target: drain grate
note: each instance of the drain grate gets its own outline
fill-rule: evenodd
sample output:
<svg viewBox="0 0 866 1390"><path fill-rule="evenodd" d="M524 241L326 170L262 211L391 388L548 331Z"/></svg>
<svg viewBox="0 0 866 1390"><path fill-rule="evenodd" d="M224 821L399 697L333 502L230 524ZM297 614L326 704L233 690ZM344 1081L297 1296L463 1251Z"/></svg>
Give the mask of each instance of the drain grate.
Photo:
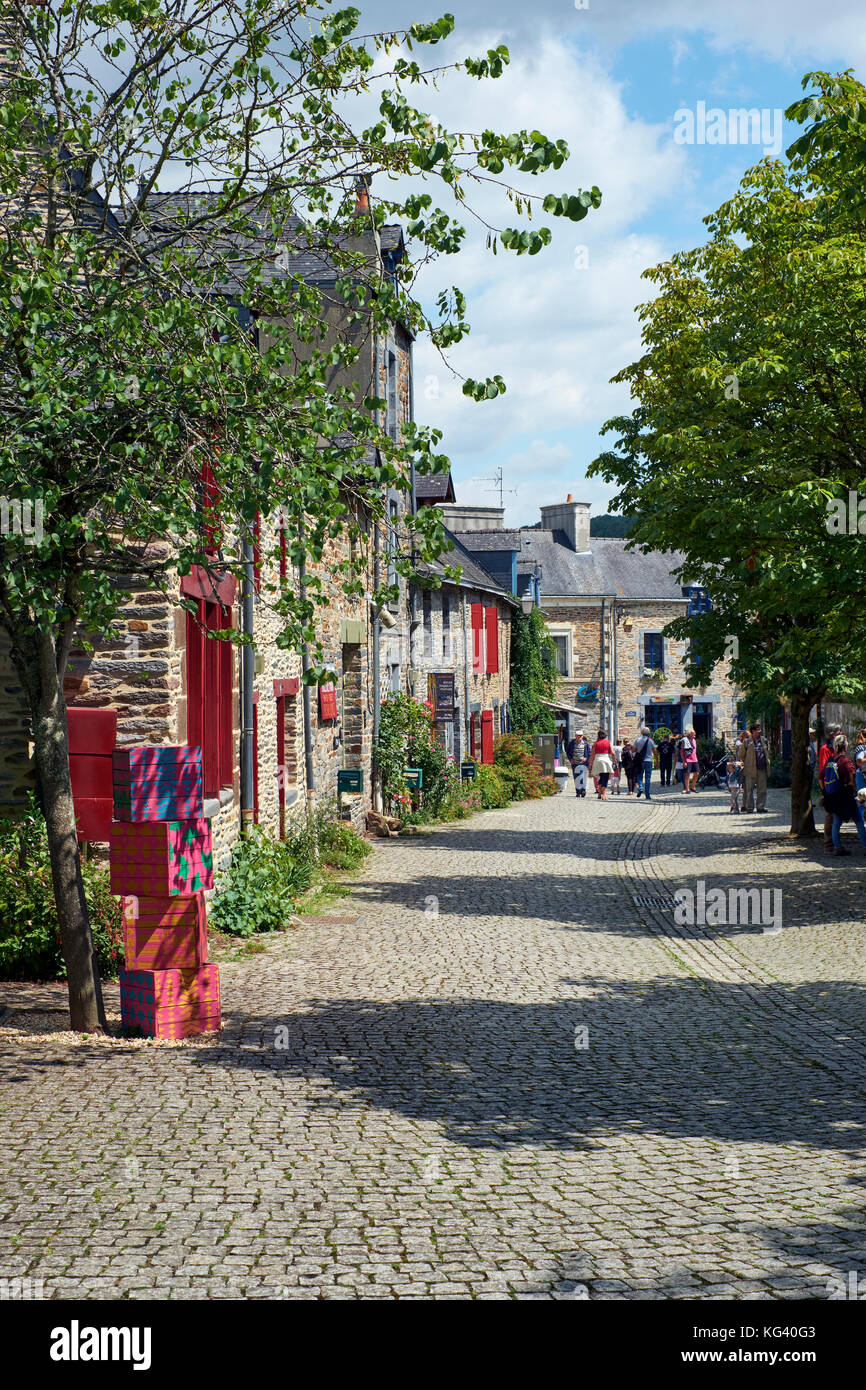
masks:
<svg viewBox="0 0 866 1390"><path fill-rule="evenodd" d="M665 911L673 911L676 905L676 901L674 897L670 895L646 894L639 894L637 895L632 895L632 901L635 906L642 907L653 907Z"/></svg>

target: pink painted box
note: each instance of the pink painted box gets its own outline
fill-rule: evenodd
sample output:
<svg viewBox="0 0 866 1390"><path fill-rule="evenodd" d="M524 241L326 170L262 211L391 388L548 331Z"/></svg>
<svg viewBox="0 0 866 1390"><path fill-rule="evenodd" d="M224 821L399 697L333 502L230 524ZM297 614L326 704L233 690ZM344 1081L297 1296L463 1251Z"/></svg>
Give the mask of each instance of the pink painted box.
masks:
<svg viewBox="0 0 866 1390"><path fill-rule="evenodd" d="M176 1038L220 1028L221 1021L219 973L217 965L208 965L196 970L122 970L119 979L122 1023L125 1027L141 1032L144 1036Z"/></svg>
<svg viewBox="0 0 866 1390"><path fill-rule="evenodd" d="M123 899L124 952L126 970L147 969L197 969L207 962L205 894L197 893L191 896L162 897L158 898L127 896Z"/></svg>
<svg viewBox="0 0 866 1390"><path fill-rule="evenodd" d="M115 748L112 758L112 770L115 819L122 822L139 822L189 820L201 817L203 810L202 758L200 748L187 746L148 745Z"/></svg>
<svg viewBox="0 0 866 1390"><path fill-rule="evenodd" d="M112 822L110 839L110 891L115 894L145 897L188 896L213 887L213 862L211 822L200 818L183 821L129 823Z"/></svg>

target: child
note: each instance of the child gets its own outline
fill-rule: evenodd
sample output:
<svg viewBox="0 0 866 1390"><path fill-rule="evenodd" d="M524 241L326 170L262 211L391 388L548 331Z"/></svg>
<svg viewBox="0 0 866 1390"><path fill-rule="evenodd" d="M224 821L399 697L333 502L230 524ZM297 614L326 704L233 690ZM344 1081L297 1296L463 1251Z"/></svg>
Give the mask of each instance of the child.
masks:
<svg viewBox="0 0 866 1390"><path fill-rule="evenodd" d="M733 756L729 756L727 764L727 777L730 794L730 813L740 814L739 799L739 793L742 780L742 763L735 760Z"/></svg>
<svg viewBox="0 0 866 1390"><path fill-rule="evenodd" d="M614 750L615 756L614 767L610 779L610 785L611 791L618 795L620 794L620 786L621 764L620 758L617 754L616 747Z"/></svg>

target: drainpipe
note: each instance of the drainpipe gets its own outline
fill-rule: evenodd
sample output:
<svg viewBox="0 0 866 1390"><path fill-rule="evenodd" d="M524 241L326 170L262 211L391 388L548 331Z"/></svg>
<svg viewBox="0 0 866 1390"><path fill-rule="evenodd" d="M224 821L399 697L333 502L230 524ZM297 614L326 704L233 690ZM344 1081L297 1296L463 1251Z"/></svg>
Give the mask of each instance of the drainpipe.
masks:
<svg viewBox="0 0 866 1390"><path fill-rule="evenodd" d="M377 607L373 605L372 620L373 710L372 749L372 805L374 811L381 813L383 806L381 783L377 759L377 747L379 737L381 706L380 669L380 621ZM372 343L373 367L373 395L378 398L380 383L379 342L378 335L374 333ZM380 537L378 518L374 524L373 542L374 558L374 592L380 581L380 557L379 553ZM380 413L377 406L374 412L374 425L378 428L380 421Z"/></svg>
<svg viewBox="0 0 866 1390"><path fill-rule="evenodd" d="M409 590L410 606L409 650L408 654L409 674L408 688L411 694L416 695L416 665L415 658L416 636L419 624L418 613L418 599L417 584L411 580ZM409 352L409 419L414 422L414 369L413 346L410 341ZM413 522L417 515L416 476L414 457L413 453L410 463L410 510ZM414 569L417 563L418 553L415 546L415 533L413 524L412 535L411 562Z"/></svg>
<svg viewBox="0 0 866 1390"><path fill-rule="evenodd" d="M308 803L315 797L315 779L312 738L311 709L311 686L304 681L303 687L304 739L306 796ZM301 549L298 570L299 599L303 605L307 596L305 554L303 549L304 535L303 519L297 528ZM302 654L302 670L306 675L311 665L309 650L309 644L304 642Z"/></svg>
<svg viewBox="0 0 866 1390"><path fill-rule="evenodd" d="M470 740L470 707L469 656L469 643L467 621L467 611L466 596L464 592L462 607L464 646L464 741L465 757L470 759L473 755Z"/></svg>
<svg viewBox="0 0 866 1390"><path fill-rule="evenodd" d="M613 730L613 742L618 743L618 687L617 682L618 678L617 655L617 610L615 599L612 603L613 651L613 693L612 708Z"/></svg>
<svg viewBox="0 0 866 1390"><path fill-rule="evenodd" d="M241 734L241 833L244 838L250 835L254 819L254 760L253 737L254 711L254 645L250 642L242 647ZM254 549L252 537L244 540L242 554L244 575L242 587L241 629L243 634L252 638L254 625Z"/></svg>
<svg viewBox="0 0 866 1390"><path fill-rule="evenodd" d="M606 600L602 596L601 603L601 657L600 714L599 727L609 729L606 688L606 647L605 620L606 616L605 607Z"/></svg>

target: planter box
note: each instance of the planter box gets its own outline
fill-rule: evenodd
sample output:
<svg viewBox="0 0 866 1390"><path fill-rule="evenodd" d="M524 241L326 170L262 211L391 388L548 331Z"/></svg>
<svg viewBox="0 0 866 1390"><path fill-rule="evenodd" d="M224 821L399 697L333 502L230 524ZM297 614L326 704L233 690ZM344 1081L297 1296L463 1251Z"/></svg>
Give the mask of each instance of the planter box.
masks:
<svg viewBox="0 0 866 1390"><path fill-rule="evenodd" d="M214 887L211 823L204 818L181 821L138 823L112 822L110 840L110 891L115 894L154 897L189 896Z"/></svg>
<svg viewBox="0 0 866 1390"><path fill-rule="evenodd" d="M147 822L197 819L203 815L202 757L200 748L185 746L162 746L148 745L115 749L112 760L115 819L121 822Z"/></svg>

